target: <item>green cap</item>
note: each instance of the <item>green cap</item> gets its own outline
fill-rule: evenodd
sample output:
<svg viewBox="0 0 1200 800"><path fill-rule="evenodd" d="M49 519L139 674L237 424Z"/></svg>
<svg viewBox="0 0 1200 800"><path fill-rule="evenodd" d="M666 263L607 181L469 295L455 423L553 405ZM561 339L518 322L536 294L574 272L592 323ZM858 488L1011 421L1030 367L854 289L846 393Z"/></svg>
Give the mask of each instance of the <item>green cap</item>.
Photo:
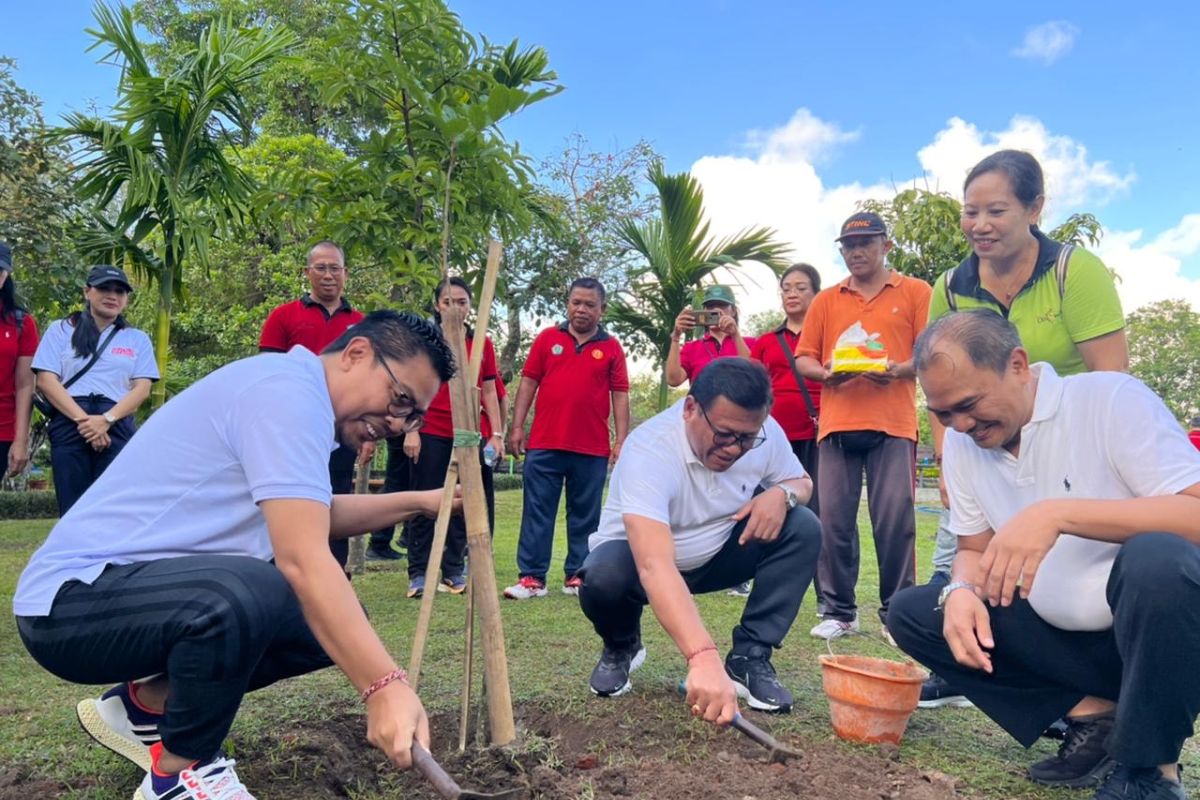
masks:
<svg viewBox="0 0 1200 800"><path fill-rule="evenodd" d="M736 306L736 301L732 291L728 286L720 285L713 285L706 288L702 301L702 305L712 302L717 302L726 303L732 306Z"/></svg>

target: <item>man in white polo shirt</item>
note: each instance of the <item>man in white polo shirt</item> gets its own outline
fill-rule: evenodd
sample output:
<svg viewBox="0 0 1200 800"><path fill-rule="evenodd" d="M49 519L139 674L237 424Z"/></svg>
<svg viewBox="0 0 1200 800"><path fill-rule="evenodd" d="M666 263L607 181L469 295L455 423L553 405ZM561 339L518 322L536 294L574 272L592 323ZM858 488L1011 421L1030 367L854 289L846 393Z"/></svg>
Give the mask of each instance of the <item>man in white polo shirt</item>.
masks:
<svg viewBox="0 0 1200 800"><path fill-rule="evenodd" d="M329 548L329 541L437 510L442 490L374 495L332 495L327 467L330 452L340 444L354 447L420 427L425 409L454 370L453 357L434 324L410 314L376 310L316 355L300 345L286 353L254 356L220 368L174 397L149 419L124 452L55 526L19 578L13 601L18 632L29 653L41 666L64 680L87 684L121 682L98 699L83 699L76 710L85 732L147 772L135 796L141 800L252 799L220 749L246 692L337 663L365 702L367 739L399 766L408 767L413 739L428 743L428 725L422 705L370 624ZM301 781L293 795L313 796Z"/></svg>
<svg viewBox="0 0 1200 800"><path fill-rule="evenodd" d="M1200 655L1200 456L1163 403L1143 384L1124 373L1096 372L1060 378L1047 363L1030 364L1013 325L992 311L970 311L943 317L927 328L916 345L915 364L930 410L948 427L942 459L951 503L950 529L960 540L949 585L913 587L894 598L886 624L902 649L945 678L1020 742L1029 747L1052 720L1065 716L1070 733L1057 755L1030 766L1029 776L1042 784L1080 787L1102 783L1095 800L1185 800L1176 762L1200 709L1200 683L1194 674Z"/></svg>
<svg viewBox="0 0 1200 800"><path fill-rule="evenodd" d="M629 673L645 660L640 633L640 617L647 602L687 661L686 694L693 714L722 726L733 720L739 695L758 710L789 712L793 696L778 682L769 657L785 638L815 572L820 546L820 523L805 505L813 488L778 423L769 416L772 400L769 378L760 363L738 359L718 359L698 375L687 397L641 425L627 439L614 471L598 531L589 538L590 553L582 570L581 607L603 641L603 652L589 683L598 696L617 696L630 690ZM696 608L692 594L726 590L752 578L754 584L724 663Z"/></svg>

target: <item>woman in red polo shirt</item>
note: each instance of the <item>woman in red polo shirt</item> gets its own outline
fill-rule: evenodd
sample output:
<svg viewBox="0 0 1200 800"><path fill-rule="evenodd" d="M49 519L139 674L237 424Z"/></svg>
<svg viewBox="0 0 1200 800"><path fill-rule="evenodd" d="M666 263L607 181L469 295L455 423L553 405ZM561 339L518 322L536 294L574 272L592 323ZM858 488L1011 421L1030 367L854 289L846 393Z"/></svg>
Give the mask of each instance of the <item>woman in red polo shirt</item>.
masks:
<svg viewBox="0 0 1200 800"><path fill-rule="evenodd" d="M403 451L412 461L410 490L441 488L444 484L447 468L453 453L453 430L449 385L444 382L425 414L425 422L420 430L406 433ZM490 423L501 420L496 384L497 373L495 352L491 338L487 336L478 379L483 410L489 423L483 449L493 448L499 460L504 452L502 423ZM408 570L410 581L407 596L416 599L423 595L435 523L431 517L415 517L408 522ZM464 519L460 514L451 517L441 564L442 579L438 590L460 595L466 588L465 562L467 551L467 538ZM472 297L468 286L462 278L453 276L440 281L434 292L434 319L441 324L441 313L457 307L467 314L471 309ZM489 519L489 528L494 530L494 493L492 469L481 451L481 467ZM473 342L473 333L468 325L466 332L467 354L469 358Z"/></svg>
<svg viewBox="0 0 1200 800"><path fill-rule="evenodd" d="M7 244L0 242L0 477L19 474L28 463L31 404L34 382L34 374L31 369L32 358L38 344L38 333L34 319L18 303L12 278L11 251Z"/></svg>
<svg viewBox="0 0 1200 800"><path fill-rule="evenodd" d="M762 362L770 375L774 401L771 413L784 430L795 454L813 481L814 487L808 506L815 514L819 513L818 493L816 489L818 453L816 420L820 411L821 384L801 377L794 366L794 352L809 308L820 288L820 274L812 265L797 262L788 268L780 279L780 291L785 317L785 322L773 331L764 332L757 337L751 350L751 358ZM814 577L814 592L820 607L820 591Z"/></svg>

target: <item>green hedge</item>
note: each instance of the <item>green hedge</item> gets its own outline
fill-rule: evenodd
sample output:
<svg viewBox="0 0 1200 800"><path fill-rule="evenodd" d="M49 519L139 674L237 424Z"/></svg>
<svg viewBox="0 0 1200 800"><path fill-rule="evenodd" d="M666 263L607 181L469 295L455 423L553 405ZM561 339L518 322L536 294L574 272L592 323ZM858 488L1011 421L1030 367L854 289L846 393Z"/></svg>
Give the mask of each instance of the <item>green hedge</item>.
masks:
<svg viewBox="0 0 1200 800"><path fill-rule="evenodd" d="M523 476L519 473L510 474L506 472L498 472L494 474L494 487L496 491L504 491L517 489L521 489L523 485Z"/></svg>
<svg viewBox="0 0 1200 800"><path fill-rule="evenodd" d="M17 492L0 492L0 519L19 519L54 518L58 516L58 508L54 490L36 490Z"/></svg>

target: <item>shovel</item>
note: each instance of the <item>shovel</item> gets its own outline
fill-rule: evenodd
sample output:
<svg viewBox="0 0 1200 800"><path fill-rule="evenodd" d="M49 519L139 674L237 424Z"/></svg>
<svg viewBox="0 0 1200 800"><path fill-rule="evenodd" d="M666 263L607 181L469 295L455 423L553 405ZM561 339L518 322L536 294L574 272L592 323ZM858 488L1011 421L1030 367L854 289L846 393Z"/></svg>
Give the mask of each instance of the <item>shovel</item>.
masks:
<svg viewBox="0 0 1200 800"><path fill-rule="evenodd" d="M422 745L414 741L412 748L413 765L433 786L437 793L448 800L511 800L520 796L524 790L520 787L494 793L484 793L462 789Z"/></svg>
<svg viewBox="0 0 1200 800"><path fill-rule="evenodd" d="M782 745L776 738L744 718L739 712L730 723L732 727L750 739L768 750L768 758L771 763L786 763L789 758L798 758L802 756L800 752Z"/></svg>

